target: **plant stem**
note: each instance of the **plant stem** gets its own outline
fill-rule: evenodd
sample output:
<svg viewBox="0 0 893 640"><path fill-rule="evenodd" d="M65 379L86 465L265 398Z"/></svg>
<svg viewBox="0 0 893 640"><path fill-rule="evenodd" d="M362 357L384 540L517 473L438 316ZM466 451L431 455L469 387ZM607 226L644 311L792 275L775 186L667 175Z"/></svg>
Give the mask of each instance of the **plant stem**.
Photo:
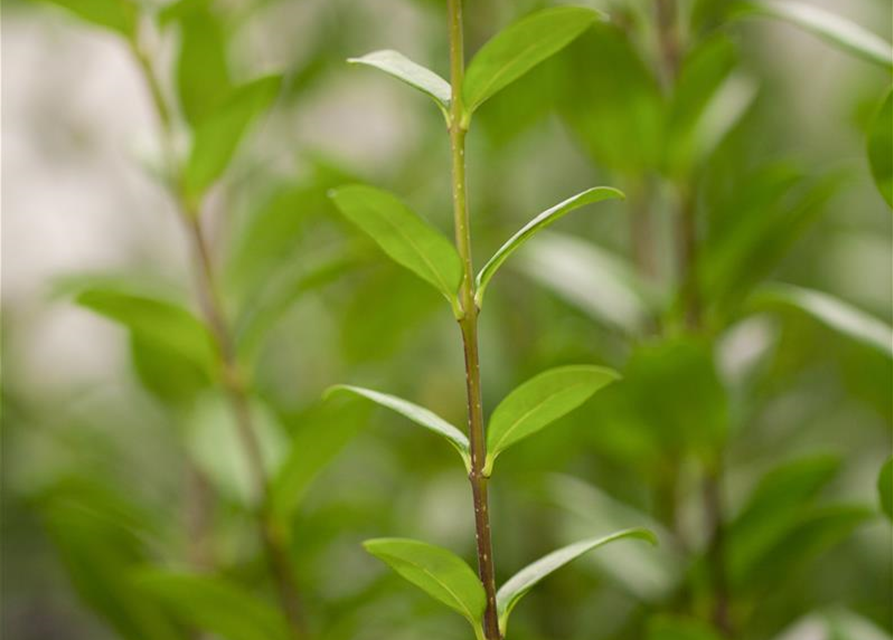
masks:
<svg viewBox="0 0 893 640"><path fill-rule="evenodd" d="M304 627L297 587L292 571L285 538L270 510L269 488L264 465L262 452L250 406L249 395L244 376L239 365L234 341L217 285L209 247L201 225L200 206L193 205L183 195L180 187L181 181L174 145L172 116L149 58L135 42L133 49L149 89L162 131L162 144L172 189L181 220L189 237L201 308L212 335L218 353L221 381L235 419L238 433L248 464L254 495L259 505L256 515L260 537L269 568L275 582L280 604L294 639L304 638Z"/></svg>
<svg viewBox="0 0 893 640"><path fill-rule="evenodd" d="M483 473L486 455L486 444L483 419L478 338L478 309L475 303L474 276L468 206L465 152L465 142L467 127L462 96L464 73L464 46L462 8L462 0L448 0L451 85L450 135L452 163L452 190L456 246L465 268L459 294L462 313L459 321L465 357L469 439L471 448L471 468L469 476L473 496L479 576L485 591L486 601L483 628L485 640L501 640L496 605L495 568L492 548L487 477Z"/></svg>

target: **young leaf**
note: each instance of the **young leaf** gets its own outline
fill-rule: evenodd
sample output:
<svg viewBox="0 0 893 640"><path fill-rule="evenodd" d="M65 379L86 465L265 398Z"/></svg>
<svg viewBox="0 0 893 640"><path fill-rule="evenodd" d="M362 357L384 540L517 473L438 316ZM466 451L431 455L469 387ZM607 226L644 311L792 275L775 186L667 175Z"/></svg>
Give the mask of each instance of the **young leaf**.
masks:
<svg viewBox="0 0 893 640"><path fill-rule="evenodd" d="M118 33L130 40L135 38L138 24L139 12L138 4L129 0L45 0L51 4L64 8L84 20L93 24Z"/></svg>
<svg viewBox="0 0 893 640"><path fill-rule="evenodd" d="M542 580L557 570L583 554L614 541L625 538L639 538L657 544L657 537L647 529L635 528L621 531L605 536L581 541L555 551L529 565L517 573L500 588L497 594L497 608L501 633L505 634L509 616L521 598Z"/></svg>
<svg viewBox="0 0 893 640"><path fill-rule="evenodd" d="M436 73L416 63L397 51L391 50L380 50L355 58L348 58L349 63L365 65L376 68L421 91L431 97L446 116L449 112L451 97L451 88L449 83Z"/></svg>
<svg viewBox="0 0 893 640"><path fill-rule="evenodd" d="M619 378L617 373L607 368L589 365L569 365L548 370L527 381L510 393L495 409L490 419L487 434L487 457L484 474L489 475L496 458L507 448L522 439L542 429L580 405L600 389Z"/></svg>
<svg viewBox="0 0 893 640"><path fill-rule="evenodd" d="M333 190L331 195L342 214L368 235L395 261L415 273L438 289L451 304L455 313L459 312L457 293L462 277L462 263L454 247L447 239L393 195L385 191L364 185L350 185Z"/></svg>
<svg viewBox="0 0 893 640"><path fill-rule="evenodd" d="M856 341L875 349L889 358L893 358L893 328L860 310L828 294L787 284L775 284L761 288L756 292L753 303L756 308L788 307L800 310L832 329Z"/></svg>
<svg viewBox="0 0 893 640"><path fill-rule="evenodd" d="M272 104L280 89L282 77L277 74L257 79L235 89L227 100L204 119L196 129L190 155L185 168L183 189L188 197L196 203L204 193L223 173L231 161L240 142L252 121Z"/></svg>
<svg viewBox="0 0 893 640"><path fill-rule="evenodd" d="M879 191L889 206L893 209L893 88L888 93L882 105L876 115L870 127L867 144L868 156L872 175Z"/></svg>
<svg viewBox="0 0 893 640"><path fill-rule="evenodd" d="M445 438L458 452L464 461L466 468L470 468L470 445L467 437L457 428L429 410L397 397L368 389L349 385L336 385L326 391L325 398L335 392L345 391L359 395L390 409L402 415L423 427L432 431Z"/></svg>
<svg viewBox="0 0 893 640"><path fill-rule="evenodd" d="M765 16L787 21L808 31L834 45L859 57L889 69L893 66L893 49L883 38L844 18L819 7L801 2L788 0L754 0L739 4L735 13L746 16L751 15Z"/></svg>
<svg viewBox="0 0 893 640"><path fill-rule="evenodd" d="M155 601L159 602L185 621L203 631L211 632L227 640L288 640L292 637L282 615L264 601L260 600L239 585L211 576L150 569L145 569L134 575L134 582L137 588Z"/></svg>
<svg viewBox="0 0 893 640"><path fill-rule="evenodd" d="M481 308L486 287L492 277L506 259L532 237L540 231L570 212L585 205L609 199L625 199L624 194L616 189L608 187L595 187L573 196L538 215L516 233L505 243L494 254L477 275L475 300L478 307Z"/></svg>
<svg viewBox="0 0 893 640"><path fill-rule="evenodd" d="M890 457L881 469L878 479L878 487L881 509L892 522L893 520L893 457Z"/></svg>
<svg viewBox="0 0 893 640"><path fill-rule="evenodd" d="M205 326L188 310L172 302L124 292L109 288L85 288L74 297L76 303L100 315L122 324L136 337L145 343L153 344L183 356L206 372L212 370L215 358L212 340Z"/></svg>
<svg viewBox="0 0 893 640"><path fill-rule="evenodd" d="M222 27L217 17L205 3L199 6L191 5L180 17L181 43L176 69L176 79L181 108L188 123L194 128L217 108L231 93L232 85L228 68L226 46Z"/></svg>
<svg viewBox="0 0 893 640"><path fill-rule="evenodd" d="M364 546L368 552L385 562L400 575L433 597L456 611L466 618L479 635L481 620L486 604L486 597L478 576L463 560L450 551L417 540L393 538L384 538L365 541Z"/></svg>
<svg viewBox="0 0 893 640"><path fill-rule="evenodd" d="M565 6L538 11L509 26L486 43L474 57L468 67L463 85L465 108L469 116L483 103L499 91L522 76L535 66L564 48L585 31L601 16L588 8Z"/></svg>

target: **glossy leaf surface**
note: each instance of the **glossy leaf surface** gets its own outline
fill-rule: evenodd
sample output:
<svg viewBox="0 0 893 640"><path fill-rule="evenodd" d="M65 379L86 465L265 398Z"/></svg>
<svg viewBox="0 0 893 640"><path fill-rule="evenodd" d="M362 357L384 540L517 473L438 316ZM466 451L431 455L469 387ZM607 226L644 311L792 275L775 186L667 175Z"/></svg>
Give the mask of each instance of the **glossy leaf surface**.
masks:
<svg viewBox="0 0 893 640"><path fill-rule="evenodd" d="M349 58L348 62L376 68L421 91L434 99L444 113L448 112L451 99L451 88L448 82L437 74L423 66L416 63L397 51L391 50L380 50L355 58Z"/></svg>

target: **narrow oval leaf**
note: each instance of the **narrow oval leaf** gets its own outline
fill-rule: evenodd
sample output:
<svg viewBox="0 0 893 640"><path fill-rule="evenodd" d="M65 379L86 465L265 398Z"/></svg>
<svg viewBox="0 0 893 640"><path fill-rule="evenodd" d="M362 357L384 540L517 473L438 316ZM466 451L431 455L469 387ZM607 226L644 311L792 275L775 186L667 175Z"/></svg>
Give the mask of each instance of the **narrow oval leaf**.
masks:
<svg viewBox="0 0 893 640"><path fill-rule="evenodd" d="M890 43L874 33L840 16L813 5L795 1L781 0L757 0L742 3L736 7L736 14L765 16L786 21L808 31L834 45L865 60L889 68L893 67L893 50Z"/></svg>
<svg viewBox="0 0 893 640"><path fill-rule="evenodd" d="M893 456L883 465L878 478L878 487L881 509L892 522L893 520Z"/></svg>
<svg viewBox="0 0 893 640"><path fill-rule="evenodd" d="M580 405L597 391L620 377L616 372L604 367L589 365L571 365L552 369L539 374L512 391L495 409L490 419L487 435L487 457L484 474L489 475L495 460L500 453L516 442L542 429Z"/></svg>
<svg viewBox="0 0 893 640"><path fill-rule="evenodd" d="M878 189L889 206L893 209L893 88L888 93L881 107L875 117L869 130L867 146L868 155L871 172Z"/></svg>
<svg viewBox="0 0 893 640"><path fill-rule="evenodd" d="M144 343L162 348L184 357L205 372L211 372L215 359L213 343L207 328L187 309L173 302L140 295L127 293L110 288L96 288L84 288L74 298L75 303L122 325Z"/></svg>
<svg viewBox="0 0 893 640"><path fill-rule="evenodd" d="M369 389L347 385L336 385L326 391L324 397L328 397L333 393L340 391L345 391L361 396L390 409L400 414L421 426L432 431L445 438L459 453L468 469L470 466L470 445L467 437L457 428L429 410L398 397L382 393Z"/></svg>
<svg viewBox="0 0 893 640"><path fill-rule="evenodd" d="M775 284L761 288L755 295L753 303L757 309L784 307L794 308L807 314L833 330L856 341L875 349L889 358L893 358L893 328L881 321L839 299L821 292L785 284Z"/></svg>
<svg viewBox="0 0 893 640"><path fill-rule="evenodd" d="M486 597L481 583L475 572L460 558L448 550L416 540L393 538L384 538L365 541L364 546L368 552L385 562L400 575L433 597L461 614L477 630L481 628L481 620L486 604Z"/></svg>
<svg viewBox="0 0 893 640"><path fill-rule="evenodd" d="M279 93L282 77L277 74L257 79L235 89L227 100L204 119L196 129L190 155L184 171L183 188L187 197L196 203L204 193L226 170L249 126L255 118L269 107Z"/></svg>
<svg viewBox="0 0 893 640"><path fill-rule="evenodd" d="M136 35L139 13L138 4L129 0L45 0L50 4L64 8L83 20L118 33L129 39L133 39Z"/></svg>
<svg viewBox="0 0 893 640"><path fill-rule="evenodd" d="M185 622L203 631L211 632L227 640L288 640L292 637L283 616L275 609L236 584L211 576L151 569L138 572L134 578L135 585L141 591L168 608Z"/></svg>
<svg viewBox="0 0 893 640"><path fill-rule="evenodd" d="M412 211L394 195L383 190L363 185L349 185L332 191L331 196L341 213L368 235L394 260L437 288L452 305L455 313L459 313L457 293L462 277L462 265L458 254L452 244L437 230Z"/></svg>
<svg viewBox="0 0 893 640"><path fill-rule="evenodd" d="M348 63L367 65L378 69L419 90L431 97L436 103L444 114L448 115L451 98L451 88L449 83L436 73L416 63L397 51L391 50L380 50L355 58L349 58Z"/></svg>
<svg viewBox="0 0 893 640"><path fill-rule="evenodd" d="M228 67L226 45L222 26L218 18L207 5L193 6L185 10L179 18L181 35L180 49L176 69L177 90L183 114L190 126L194 128L224 102L233 89Z"/></svg>
<svg viewBox="0 0 893 640"><path fill-rule="evenodd" d="M609 187L595 187L573 196L538 215L516 233L494 254L477 275L475 300L478 307L482 306L483 298L487 285L498 269L509 256L537 233L570 212L585 205L609 199L625 199L624 194L619 190Z"/></svg>
<svg viewBox="0 0 893 640"><path fill-rule="evenodd" d="M596 11L581 7L564 6L538 11L511 25L488 41L473 58L468 67L463 85L463 94L466 110L469 115L490 97L569 44L593 24L600 16Z"/></svg>
<svg viewBox="0 0 893 640"><path fill-rule="evenodd" d="M509 616L519 600L531 590L535 585L558 569L586 553L611 542L625 538L638 538L657 545L657 537L647 529L633 528L624 530L605 536L584 540L562 548L547 555L519 571L500 588L497 594L497 608L501 633L505 634Z"/></svg>

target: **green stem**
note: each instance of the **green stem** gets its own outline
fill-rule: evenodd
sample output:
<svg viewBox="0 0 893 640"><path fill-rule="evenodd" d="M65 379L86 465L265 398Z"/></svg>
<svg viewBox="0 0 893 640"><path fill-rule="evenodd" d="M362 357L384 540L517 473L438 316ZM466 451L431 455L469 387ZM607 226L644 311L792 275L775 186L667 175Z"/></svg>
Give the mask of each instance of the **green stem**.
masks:
<svg viewBox="0 0 893 640"><path fill-rule="evenodd" d="M471 468L469 476L473 496L479 576L485 591L486 605L482 630L486 640L501 640L496 605L495 570L492 546L489 507L488 480L483 471L486 457L486 444L483 418L478 337L478 309L475 303L474 277L468 207L465 152L467 125L462 96L464 73L464 45L462 17L462 0L448 0L451 83L452 91L449 124L452 164L452 191L456 245L464 266L464 272L459 294L462 313L459 321L465 357L469 436L471 448Z"/></svg>
<svg viewBox="0 0 893 640"><path fill-rule="evenodd" d="M305 636L300 601L290 562L286 541L270 509L270 493L260 444L250 405L249 393L238 360L233 336L218 289L209 248L201 224L200 208L183 196L180 186L182 182L174 146L172 113L168 106L150 59L135 42L133 50L148 86L162 131L163 150L179 214L190 240L202 312L209 327L218 353L221 381L235 419L237 430L247 461L255 496L258 500L257 523L264 552L275 583L282 610L289 625L292 637L296 640Z"/></svg>

